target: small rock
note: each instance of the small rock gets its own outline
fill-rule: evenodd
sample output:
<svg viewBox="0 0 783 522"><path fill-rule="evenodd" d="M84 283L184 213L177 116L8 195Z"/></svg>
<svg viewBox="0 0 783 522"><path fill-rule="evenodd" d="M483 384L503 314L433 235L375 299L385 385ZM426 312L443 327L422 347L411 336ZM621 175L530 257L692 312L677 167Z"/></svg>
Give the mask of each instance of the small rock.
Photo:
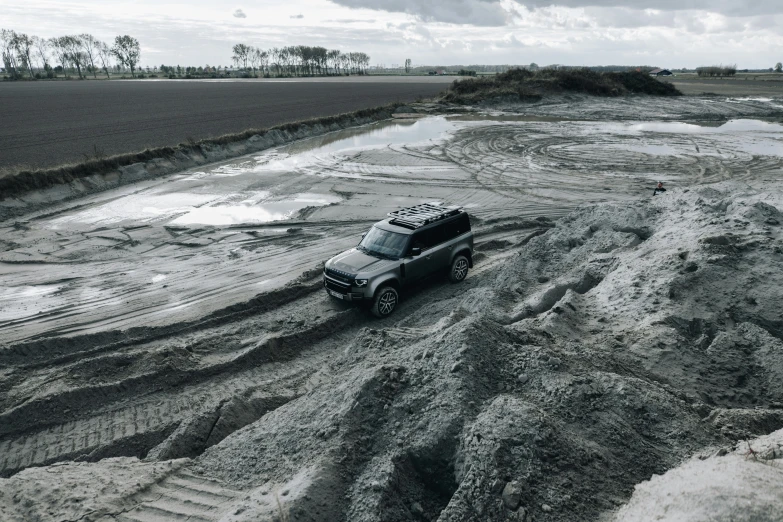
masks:
<svg viewBox="0 0 783 522"><path fill-rule="evenodd" d="M545 504L544 503L541 507L544 512L548 512L547 513L552 511L552 509L549 505Z"/></svg>
<svg viewBox="0 0 783 522"><path fill-rule="evenodd" d="M523 373L524 374L520 374L517 379L521 384L524 384L528 382L529 380L529 376Z"/></svg>
<svg viewBox="0 0 783 522"><path fill-rule="evenodd" d="M462 368L462 364L461 361L456 361L452 366L450 371L452 372L450 373L454 373L458 371Z"/></svg>
<svg viewBox="0 0 783 522"><path fill-rule="evenodd" d="M373 490L380 491L382 488L382 486L380 482L378 481L372 481L370 485L370 486Z"/></svg>
<svg viewBox="0 0 783 522"><path fill-rule="evenodd" d="M492 483L491 487L490 489L492 493L497 494L501 494L506 484L506 482L505 481L498 478L496 478Z"/></svg>
<svg viewBox="0 0 783 522"><path fill-rule="evenodd" d="M521 492L522 494L521 485L516 480L508 483L503 487L502 498L503 503L508 509L515 510L520 506L521 500Z"/></svg>
<svg viewBox="0 0 783 522"><path fill-rule="evenodd" d="M420 516L424 514L424 510L420 503L416 502L412 504L411 508L411 512L415 515Z"/></svg>
<svg viewBox="0 0 783 522"><path fill-rule="evenodd" d="M397 381L399 377L398 372L394 371L393 370L390 374L390 377L389 377L391 381Z"/></svg>

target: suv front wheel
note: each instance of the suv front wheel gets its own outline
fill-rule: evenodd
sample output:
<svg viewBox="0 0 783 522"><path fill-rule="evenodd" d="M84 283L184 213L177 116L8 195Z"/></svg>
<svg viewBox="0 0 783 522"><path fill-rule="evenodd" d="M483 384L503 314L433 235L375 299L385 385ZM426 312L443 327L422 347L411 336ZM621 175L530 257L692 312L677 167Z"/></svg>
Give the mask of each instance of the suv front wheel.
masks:
<svg viewBox="0 0 783 522"><path fill-rule="evenodd" d="M390 286L384 286L377 291L374 297L371 310L375 316L381 318L390 315L396 307L399 299L397 290Z"/></svg>
<svg viewBox="0 0 783 522"><path fill-rule="evenodd" d="M462 255L457 255L453 261L451 267L449 274L449 278L452 283L457 283L463 281L466 277L468 273L469 265L468 259Z"/></svg>

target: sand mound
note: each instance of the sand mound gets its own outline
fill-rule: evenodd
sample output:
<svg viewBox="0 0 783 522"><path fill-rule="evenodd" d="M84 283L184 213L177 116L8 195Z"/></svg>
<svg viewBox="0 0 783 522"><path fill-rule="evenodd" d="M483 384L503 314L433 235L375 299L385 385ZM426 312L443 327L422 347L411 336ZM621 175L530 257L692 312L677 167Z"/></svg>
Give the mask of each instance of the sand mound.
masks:
<svg viewBox="0 0 783 522"><path fill-rule="evenodd" d="M783 429L772 434L741 444L737 450L726 455L724 450L704 460L695 459L660 476L655 476L649 481L637 486L631 501L617 513L616 521L656 520L673 522L730 521L742 522L783 520L783 435Z"/></svg>
<svg viewBox="0 0 783 522"><path fill-rule="evenodd" d="M391 319L371 322L358 311L325 312L321 294L305 294L284 312L306 324L289 324L263 314L189 332L174 351L170 341L149 339L143 353L156 354L159 346L182 358L169 362L194 401L178 409L161 400L170 421L138 451L152 466L157 459L192 457L172 474L154 479L155 487L129 492L110 505L132 507L135 520L151 520L163 510L169 518L195 514L202 520L520 521L529 520L582 521L612 516L632 495L635 485L648 480L618 514L619 520L644 520L671 505L672 520L704 520L734 512L736 502L752 500L756 507L741 516L772 519L781 502L771 487L781 482L779 469L747 456L746 440L783 428L783 279L782 186L769 183L760 188L728 182L697 189L671 190L662 196L632 202L584 207L533 234L525 227L517 240L491 242L464 285L449 285L437 280L411 296ZM56 498L19 504L17 493L4 494L0 505L9 518L51 520ZM169 400L163 373L153 382L128 374L105 394L119 405L131 381L140 393ZM0 480L0 491L30 492L45 467ZM191 491L205 491L201 506L183 501L173 489L184 480ZM32 434L19 417L5 413L16 435ZM688 464L666 473L694 455L719 452L729 454ZM767 456L779 434L750 446ZM67 468L89 476L107 461ZM235 372L232 388L205 379ZM237 383L244 374L255 384L243 392ZM86 400L83 396L68 405L78 412ZM208 414L198 413L198 403L210 404ZM683 494L667 496L672 487Z"/></svg>

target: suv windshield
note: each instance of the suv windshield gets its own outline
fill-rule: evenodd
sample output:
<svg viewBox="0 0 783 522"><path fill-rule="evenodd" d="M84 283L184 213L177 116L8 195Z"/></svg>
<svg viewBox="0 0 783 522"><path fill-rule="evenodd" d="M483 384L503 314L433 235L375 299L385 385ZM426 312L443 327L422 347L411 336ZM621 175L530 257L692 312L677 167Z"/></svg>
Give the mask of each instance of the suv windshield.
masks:
<svg viewBox="0 0 783 522"><path fill-rule="evenodd" d="M402 258L408 237L407 235L401 234L380 229L376 227L372 227L359 244L358 248L367 253L381 257Z"/></svg>

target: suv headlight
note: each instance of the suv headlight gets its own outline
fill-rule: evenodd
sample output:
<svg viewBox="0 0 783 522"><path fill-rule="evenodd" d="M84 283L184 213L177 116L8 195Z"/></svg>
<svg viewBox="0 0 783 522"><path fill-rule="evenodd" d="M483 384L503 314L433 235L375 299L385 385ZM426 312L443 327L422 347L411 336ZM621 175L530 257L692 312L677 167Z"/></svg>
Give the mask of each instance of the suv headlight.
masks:
<svg viewBox="0 0 783 522"><path fill-rule="evenodd" d="M367 285L368 281L367 279L355 279L354 282L355 286L359 287L363 287Z"/></svg>

